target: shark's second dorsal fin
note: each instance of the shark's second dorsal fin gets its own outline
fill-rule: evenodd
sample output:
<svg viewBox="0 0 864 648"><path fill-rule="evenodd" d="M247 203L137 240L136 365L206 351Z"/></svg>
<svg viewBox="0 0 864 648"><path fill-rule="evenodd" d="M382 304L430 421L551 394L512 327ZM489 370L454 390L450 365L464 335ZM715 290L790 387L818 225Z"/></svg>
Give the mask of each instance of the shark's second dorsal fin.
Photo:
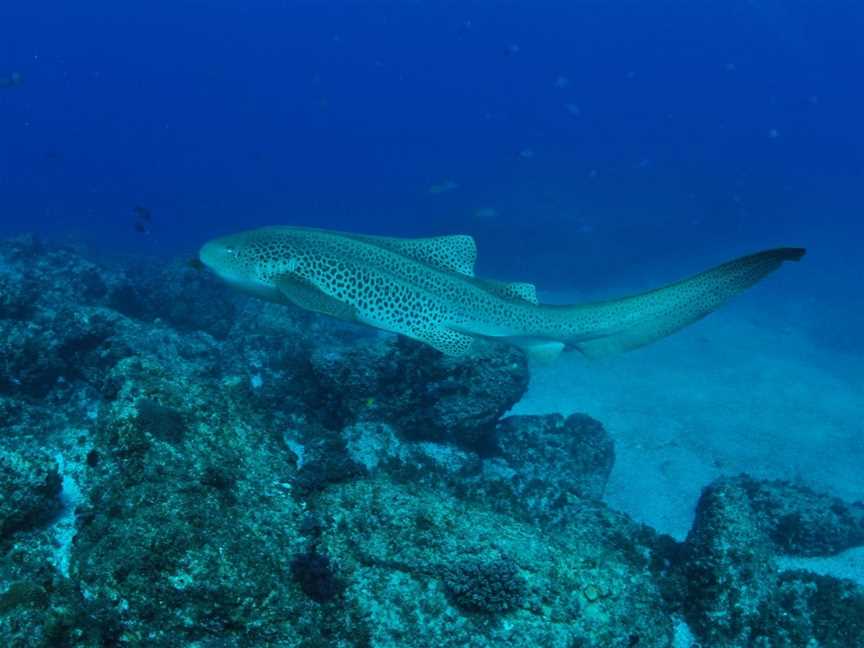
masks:
<svg viewBox="0 0 864 648"><path fill-rule="evenodd" d="M406 239L350 234L351 238L384 248L434 267L468 276L473 277L477 254L476 244L473 238L467 235L450 235L435 237Z"/></svg>
<svg viewBox="0 0 864 648"><path fill-rule="evenodd" d="M535 305L539 303L536 293L536 289L533 284L522 282L517 282L509 283L490 280L478 280L484 288L504 298L515 300L524 301Z"/></svg>

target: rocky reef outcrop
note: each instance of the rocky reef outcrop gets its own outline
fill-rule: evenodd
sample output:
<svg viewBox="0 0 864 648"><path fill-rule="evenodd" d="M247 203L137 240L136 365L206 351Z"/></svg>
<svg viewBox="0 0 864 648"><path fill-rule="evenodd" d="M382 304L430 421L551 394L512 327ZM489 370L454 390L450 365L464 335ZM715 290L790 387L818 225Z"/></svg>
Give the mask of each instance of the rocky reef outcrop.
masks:
<svg viewBox="0 0 864 648"><path fill-rule="evenodd" d="M704 490L697 506L694 524L681 549L680 569L682 586L679 594L684 615L700 637L710 646L831 646L858 645L864 638L864 590L850 583L801 571L780 572L776 558L781 554L807 555L830 554L861 543L861 505L851 506L839 500L787 482L761 481L743 476L718 480Z"/></svg>
<svg viewBox="0 0 864 648"><path fill-rule="evenodd" d="M846 646L864 644L864 594L853 582L778 568L778 554L825 555L861 543L861 508L788 484L740 478L721 480L704 491L690 536L681 544L607 507L601 500L614 460L614 444L600 423L586 415L506 416L528 386L528 364L517 350L489 344L467 359L450 359L413 342L347 326L283 307L238 299L192 267L148 261L95 261L76 251L26 237L0 242L0 644L11 646L433 646L672 647L685 620L703 646Z"/></svg>

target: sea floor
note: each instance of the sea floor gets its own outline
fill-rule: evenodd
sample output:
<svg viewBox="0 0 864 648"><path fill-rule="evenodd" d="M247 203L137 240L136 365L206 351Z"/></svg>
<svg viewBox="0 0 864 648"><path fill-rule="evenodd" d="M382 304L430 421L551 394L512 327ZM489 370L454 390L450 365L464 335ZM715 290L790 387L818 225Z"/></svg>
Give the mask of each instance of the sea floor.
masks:
<svg viewBox="0 0 864 648"><path fill-rule="evenodd" d="M608 359L590 361L576 354L566 354L552 366L533 367L529 391L513 412L519 414L584 412L604 422L616 443L616 462L606 492L606 501L615 508L680 540L688 533L700 491L718 476L745 472L758 478L791 480L854 502L864 499L864 366L861 356L820 346L805 325L785 323L777 313L765 315L756 297L746 299L653 346ZM864 582L864 551L858 549L833 558L789 564Z"/></svg>

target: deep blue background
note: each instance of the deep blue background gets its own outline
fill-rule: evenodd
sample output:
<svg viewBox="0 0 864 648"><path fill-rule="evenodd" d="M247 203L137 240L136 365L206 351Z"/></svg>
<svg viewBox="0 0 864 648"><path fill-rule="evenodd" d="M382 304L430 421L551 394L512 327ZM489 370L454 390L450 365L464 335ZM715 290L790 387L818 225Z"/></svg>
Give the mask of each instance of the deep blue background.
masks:
<svg viewBox="0 0 864 648"><path fill-rule="evenodd" d="M102 250L172 255L187 254L212 235L264 224L302 224L399 235L465 231L477 235L486 272L537 280L545 285L584 287L600 276L613 283L658 268L697 267L751 249L778 244L808 244L822 270L856 275L864 212L864 5L856 0L691 2L655 0L557 2L282 2L266 1L48 2L11 0L0 7L0 77L22 73L21 86L0 89L0 235L30 230L86 242ZM132 229L136 204L153 210L152 232L145 235ZM459 187L441 194L429 189L449 180Z"/></svg>

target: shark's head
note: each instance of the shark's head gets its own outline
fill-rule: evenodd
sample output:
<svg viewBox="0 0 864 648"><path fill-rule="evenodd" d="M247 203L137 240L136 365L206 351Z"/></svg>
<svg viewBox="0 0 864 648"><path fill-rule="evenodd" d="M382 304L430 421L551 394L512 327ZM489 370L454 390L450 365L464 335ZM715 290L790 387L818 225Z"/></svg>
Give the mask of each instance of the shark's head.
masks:
<svg viewBox="0 0 864 648"><path fill-rule="evenodd" d="M244 292L268 299L279 301L280 293L273 283L273 277L290 269L294 263L291 246L286 244L286 237L267 230L253 230L211 240L203 245L199 253L199 260L210 270L233 287Z"/></svg>

